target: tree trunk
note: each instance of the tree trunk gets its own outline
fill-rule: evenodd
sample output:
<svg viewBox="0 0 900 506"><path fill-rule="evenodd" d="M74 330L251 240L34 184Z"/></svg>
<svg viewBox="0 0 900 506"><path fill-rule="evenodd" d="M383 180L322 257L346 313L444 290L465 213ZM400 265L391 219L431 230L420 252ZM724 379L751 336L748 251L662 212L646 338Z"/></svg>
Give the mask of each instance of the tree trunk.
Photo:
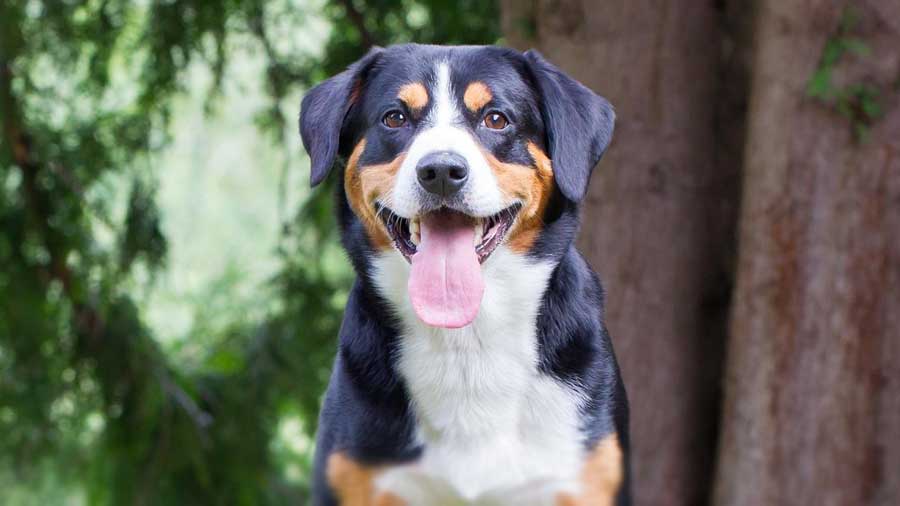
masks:
<svg viewBox="0 0 900 506"><path fill-rule="evenodd" d="M849 2L798 0L763 0L756 26L756 46L744 169L739 258L726 378L726 395L715 499L719 505L900 505L900 272L900 6L896 0ZM825 98L814 98L808 84L827 64L822 49L848 42L855 47L838 58ZM885 112L877 118L872 104ZM877 90L876 99L863 90Z"/></svg>
<svg viewBox="0 0 900 506"><path fill-rule="evenodd" d="M742 116L740 84L740 65L730 61L737 54L730 30L733 19L710 2L616 0L599 3L589 0L523 1L501 1L506 41L519 48L536 47L550 60L611 101L618 116L614 140L593 181L584 206L580 248L601 277L607 292L607 317L631 403L632 455L635 501L638 505L677 505L706 503L709 494L717 433L720 376L730 285L730 263L738 189Z"/></svg>

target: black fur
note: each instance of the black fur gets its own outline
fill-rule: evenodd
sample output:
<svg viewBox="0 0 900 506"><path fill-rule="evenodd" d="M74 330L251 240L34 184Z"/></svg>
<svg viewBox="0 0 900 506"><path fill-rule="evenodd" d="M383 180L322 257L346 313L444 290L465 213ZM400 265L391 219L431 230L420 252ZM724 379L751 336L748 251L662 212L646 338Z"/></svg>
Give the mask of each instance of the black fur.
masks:
<svg viewBox="0 0 900 506"><path fill-rule="evenodd" d="M556 377L563 383L583 386L588 399L582 414L583 442L590 448L604 435L616 432L625 454L626 481L617 504L629 504L628 437L628 404L603 317L603 293L599 280L573 245L578 227L578 204L585 194L592 170L609 144L615 119L610 104L545 61L538 53L491 47L446 48L433 46L406 45L373 50L346 71L313 88L303 101L300 130L312 162L312 184L323 181L339 156L346 157L363 136L367 142L360 164L390 161L406 148L416 132L416 119L429 111L405 111L412 120L407 128L387 130L379 122L386 109L405 107L395 99L399 86L410 81L431 81L434 58L448 58L453 67L454 88L461 94L467 82L480 79L490 84L495 99L484 109L497 109L508 115L515 128L502 134L477 128L482 114L467 112L473 134L499 160L530 165L534 162L524 145L531 141L550 154L557 186L544 216L544 226L529 255L557 263L539 311L537 330L541 373ZM342 239L358 276L349 298L339 338L339 350L321 414L315 461L313 505L332 506L337 503L324 475L327 457L337 449L364 463L381 464L414 461L424 450L413 441L416 425L405 386L395 366L399 324L392 316L390 305L378 293L370 278L373 248L362 224L350 208L342 185L337 185L336 195Z"/></svg>
<svg viewBox="0 0 900 506"><path fill-rule="evenodd" d="M586 193L592 170L605 152L612 138L615 115L610 103L570 77L548 62L534 49L524 54L542 99L541 109L546 125L550 157L553 161L555 179L563 195L574 201L580 201Z"/></svg>
<svg viewBox="0 0 900 506"><path fill-rule="evenodd" d="M333 166L339 149L340 138L344 123L353 105L352 99L355 93L355 88L362 85L371 66L383 51L381 48L373 48L362 58L345 71L331 78L312 89L302 100L300 119L300 132L303 143L311 161L311 185L315 186L325 179Z"/></svg>

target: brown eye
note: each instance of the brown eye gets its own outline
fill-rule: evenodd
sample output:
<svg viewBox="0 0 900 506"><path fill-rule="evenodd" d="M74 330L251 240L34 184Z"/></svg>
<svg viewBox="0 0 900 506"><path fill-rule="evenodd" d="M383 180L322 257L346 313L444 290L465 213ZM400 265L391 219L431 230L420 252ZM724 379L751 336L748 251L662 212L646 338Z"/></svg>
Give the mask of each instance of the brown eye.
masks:
<svg viewBox="0 0 900 506"><path fill-rule="evenodd" d="M402 112L397 110L393 110L386 113L382 120L385 126L389 128L398 128L403 126L406 122L406 116Z"/></svg>
<svg viewBox="0 0 900 506"><path fill-rule="evenodd" d="M506 127L509 123L508 119L502 113L496 112L489 112L484 118L484 122L485 126L491 129L500 130Z"/></svg>

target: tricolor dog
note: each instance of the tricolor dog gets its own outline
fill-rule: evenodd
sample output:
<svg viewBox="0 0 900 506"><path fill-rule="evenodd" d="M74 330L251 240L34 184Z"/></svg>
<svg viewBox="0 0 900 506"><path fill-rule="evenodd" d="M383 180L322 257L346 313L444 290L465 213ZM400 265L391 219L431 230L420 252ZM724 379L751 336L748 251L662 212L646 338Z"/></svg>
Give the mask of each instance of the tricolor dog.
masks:
<svg viewBox="0 0 900 506"><path fill-rule="evenodd" d="M450 47L406 45L372 50L344 72L314 87L303 100L300 121L301 137L311 159L311 182L318 185L337 167L337 214L343 242L358 276L349 295L339 339L339 349L322 411L315 458L314 503L319 506L538 505L628 505L628 411L626 397L603 317L601 283L573 244L579 224L578 211L593 169L610 143L615 118L610 104L535 53L494 47Z"/></svg>

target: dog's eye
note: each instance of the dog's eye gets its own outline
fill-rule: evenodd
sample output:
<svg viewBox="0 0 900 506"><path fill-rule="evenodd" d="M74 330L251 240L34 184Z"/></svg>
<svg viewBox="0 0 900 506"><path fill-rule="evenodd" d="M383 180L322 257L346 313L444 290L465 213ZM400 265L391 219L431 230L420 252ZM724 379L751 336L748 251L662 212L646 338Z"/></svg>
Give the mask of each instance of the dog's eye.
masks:
<svg viewBox="0 0 900 506"><path fill-rule="evenodd" d="M500 130L504 129L509 123L508 119L502 113L494 111L487 114L484 118L484 122L485 126L491 129Z"/></svg>
<svg viewBox="0 0 900 506"><path fill-rule="evenodd" d="M401 111L397 110L393 110L386 113L382 120L383 124L389 128L400 128L405 124L407 119L405 115Z"/></svg>

